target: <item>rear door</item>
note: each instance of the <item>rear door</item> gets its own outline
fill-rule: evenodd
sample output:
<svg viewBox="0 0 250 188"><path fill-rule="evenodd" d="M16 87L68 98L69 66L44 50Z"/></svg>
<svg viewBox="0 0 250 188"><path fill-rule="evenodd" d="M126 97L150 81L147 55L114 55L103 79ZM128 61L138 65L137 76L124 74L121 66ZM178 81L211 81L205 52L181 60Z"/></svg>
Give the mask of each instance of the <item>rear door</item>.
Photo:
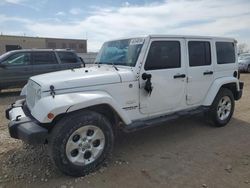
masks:
<svg viewBox="0 0 250 188"><path fill-rule="evenodd" d="M189 105L199 105L204 99L214 79L214 74L213 61L212 54L215 52L211 50L211 48L212 44L210 40L203 40L189 39L191 40L187 40L188 54L187 52L189 61L187 71L188 71L187 86L187 97L186 97L188 106Z"/></svg>
<svg viewBox="0 0 250 188"><path fill-rule="evenodd" d="M37 75L50 72L58 71L60 70L60 66L57 60L54 52L52 51L40 51L36 52L32 52L32 61L33 75Z"/></svg>
<svg viewBox="0 0 250 188"><path fill-rule="evenodd" d="M0 87L4 87L21 86L25 84L30 76L32 76L31 56L30 52L18 52L11 55L6 58L1 62L2 66L0 68Z"/></svg>
<svg viewBox="0 0 250 188"><path fill-rule="evenodd" d="M58 51L57 53L60 63L61 69L63 70L67 69L80 68L82 66L82 62L78 56L73 52L67 51L69 52L65 51Z"/></svg>

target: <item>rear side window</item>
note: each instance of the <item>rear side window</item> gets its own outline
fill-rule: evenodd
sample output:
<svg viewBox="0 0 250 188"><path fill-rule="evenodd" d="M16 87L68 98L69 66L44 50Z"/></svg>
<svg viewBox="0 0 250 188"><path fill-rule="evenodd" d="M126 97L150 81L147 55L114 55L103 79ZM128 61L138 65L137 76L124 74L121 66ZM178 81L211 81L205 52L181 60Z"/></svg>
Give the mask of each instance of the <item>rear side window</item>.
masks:
<svg viewBox="0 0 250 188"><path fill-rule="evenodd" d="M69 52L57 52L59 57L61 61L61 63L75 63L80 62L80 60L76 55L75 53Z"/></svg>
<svg viewBox="0 0 250 188"><path fill-rule="evenodd" d="M33 64L37 65L48 64L57 64L56 58L54 53L52 52L34 52L33 55Z"/></svg>
<svg viewBox="0 0 250 188"><path fill-rule="evenodd" d="M145 65L145 70L149 70L166 69L177 68L181 67L180 48L180 42L178 41L153 41L151 44L150 48Z"/></svg>
<svg viewBox="0 0 250 188"><path fill-rule="evenodd" d="M234 43L230 42L216 42L216 47L217 59L217 63L220 64L224 64L235 63L235 48Z"/></svg>
<svg viewBox="0 0 250 188"><path fill-rule="evenodd" d="M191 67L196 66L203 66L210 65L211 63L211 51L210 44L209 42L199 41L190 41L189 43L188 41L189 59L189 64Z"/></svg>

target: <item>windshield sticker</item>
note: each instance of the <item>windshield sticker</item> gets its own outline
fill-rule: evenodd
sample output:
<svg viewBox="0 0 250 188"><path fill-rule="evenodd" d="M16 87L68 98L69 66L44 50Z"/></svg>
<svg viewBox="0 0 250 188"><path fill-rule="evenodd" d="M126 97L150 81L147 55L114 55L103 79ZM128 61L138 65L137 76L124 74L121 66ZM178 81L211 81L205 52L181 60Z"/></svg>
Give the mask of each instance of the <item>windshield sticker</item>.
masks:
<svg viewBox="0 0 250 188"><path fill-rule="evenodd" d="M143 44L144 40L144 38L134 38L136 39L131 39L130 44L131 45L136 45Z"/></svg>

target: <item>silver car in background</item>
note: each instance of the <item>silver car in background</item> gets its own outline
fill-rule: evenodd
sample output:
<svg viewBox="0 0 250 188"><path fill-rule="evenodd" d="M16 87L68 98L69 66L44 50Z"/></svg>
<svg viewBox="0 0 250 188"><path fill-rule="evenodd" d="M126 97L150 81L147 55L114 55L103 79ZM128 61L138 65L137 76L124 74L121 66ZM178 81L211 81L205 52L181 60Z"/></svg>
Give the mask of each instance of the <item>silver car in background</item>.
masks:
<svg viewBox="0 0 250 188"><path fill-rule="evenodd" d="M250 72L250 53L247 53L239 55L239 60L238 58L239 66L239 71L242 72Z"/></svg>

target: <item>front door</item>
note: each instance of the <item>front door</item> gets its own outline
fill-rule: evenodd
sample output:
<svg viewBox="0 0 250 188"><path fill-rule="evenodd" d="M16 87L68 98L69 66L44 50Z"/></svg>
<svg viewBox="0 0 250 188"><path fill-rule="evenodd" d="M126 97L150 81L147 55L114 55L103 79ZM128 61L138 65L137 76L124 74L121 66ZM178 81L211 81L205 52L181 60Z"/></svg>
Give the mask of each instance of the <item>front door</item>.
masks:
<svg viewBox="0 0 250 188"><path fill-rule="evenodd" d="M188 52L188 57L189 61L188 66L187 72L188 70L187 89L187 104L190 105L201 105L202 101L204 100L209 89L213 81L213 67L211 51L211 41L187 40Z"/></svg>
<svg viewBox="0 0 250 188"><path fill-rule="evenodd" d="M31 59L30 55L31 56L29 52L19 52L11 55L5 59L1 63L2 65L0 69L0 87L5 88L19 86L21 86L25 84L30 76L32 75Z"/></svg>
<svg viewBox="0 0 250 188"><path fill-rule="evenodd" d="M150 47L148 51L147 55L145 59L144 65L141 70L140 77L140 109L141 113L150 115L167 113L169 111L173 111L181 108L184 103L185 105L185 98L186 76L184 54L185 54L184 47L185 43L184 39L172 38L170 39L152 39L150 42ZM152 92L150 93L145 87L147 82L151 82L152 86ZM151 80L145 79L145 75L151 75Z"/></svg>

